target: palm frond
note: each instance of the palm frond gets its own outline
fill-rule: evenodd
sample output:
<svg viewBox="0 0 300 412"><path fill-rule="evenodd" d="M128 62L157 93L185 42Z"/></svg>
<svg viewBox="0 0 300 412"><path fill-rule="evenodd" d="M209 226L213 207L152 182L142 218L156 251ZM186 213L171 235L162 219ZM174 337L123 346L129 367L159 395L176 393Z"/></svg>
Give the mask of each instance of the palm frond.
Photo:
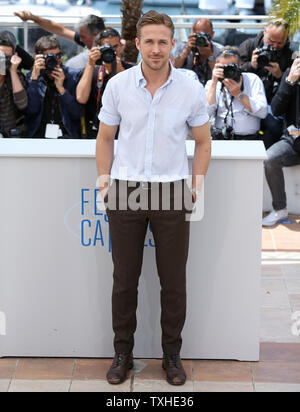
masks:
<svg viewBox="0 0 300 412"><path fill-rule="evenodd" d="M285 20L288 24L288 30L289 36L291 39L298 30L299 30L300 26L300 0L275 0L270 11L270 18L281 18Z"/></svg>

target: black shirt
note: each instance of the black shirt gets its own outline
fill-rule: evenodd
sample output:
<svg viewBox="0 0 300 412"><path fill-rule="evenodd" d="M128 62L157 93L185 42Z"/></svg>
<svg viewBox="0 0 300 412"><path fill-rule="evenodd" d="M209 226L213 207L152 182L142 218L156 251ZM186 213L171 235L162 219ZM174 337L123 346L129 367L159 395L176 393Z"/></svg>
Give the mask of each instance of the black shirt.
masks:
<svg viewBox="0 0 300 412"><path fill-rule="evenodd" d="M74 42L83 47L87 46L82 42L81 42L80 38L80 34L77 32L75 32L74 38Z"/></svg>
<svg viewBox="0 0 300 412"><path fill-rule="evenodd" d="M22 61L19 66L19 70L23 69L27 70L31 70L33 66L34 62L34 60L32 56L21 47L18 44L16 47L16 51L18 54L18 55L22 60Z"/></svg>
<svg viewBox="0 0 300 412"><path fill-rule="evenodd" d="M44 138L46 130L46 125L51 123L59 125L63 135L61 137L65 138L69 137L67 132L63 124L59 99L57 90L55 85L52 80L47 80L47 87L45 96L43 104L43 112L41 122L38 129L35 134L33 138Z"/></svg>
<svg viewBox="0 0 300 412"><path fill-rule="evenodd" d="M297 126L297 122L300 126L300 121L299 116L297 119L297 99L299 110L300 108L300 85L296 85L292 86L286 83L285 79L289 76L290 68L285 71L282 77L281 83L279 88L276 94L273 98L271 104L272 111L276 117L277 116L285 115L286 126L288 127L291 125ZM298 116L300 115L298 112Z"/></svg>

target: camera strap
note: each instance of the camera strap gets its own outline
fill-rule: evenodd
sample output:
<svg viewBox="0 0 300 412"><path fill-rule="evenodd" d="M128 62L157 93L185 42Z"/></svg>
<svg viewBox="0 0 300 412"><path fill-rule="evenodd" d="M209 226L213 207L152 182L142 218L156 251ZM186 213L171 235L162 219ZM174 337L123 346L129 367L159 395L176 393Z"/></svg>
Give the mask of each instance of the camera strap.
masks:
<svg viewBox="0 0 300 412"><path fill-rule="evenodd" d="M228 102L226 92L224 87L222 90L223 98L224 103L227 110L227 112L225 116L224 121L225 125L228 126L227 120L230 112L231 112L231 116L232 122L231 126L233 127L234 122L233 107L233 102L234 98L235 97L231 96L229 105Z"/></svg>
<svg viewBox="0 0 300 412"><path fill-rule="evenodd" d="M104 65L101 65L98 70L97 79L97 83L96 83L98 91L97 92L97 98L96 96L97 104L97 113L99 112L100 108L100 104L102 96L102 90L104 83L105 69Z"/></svg>

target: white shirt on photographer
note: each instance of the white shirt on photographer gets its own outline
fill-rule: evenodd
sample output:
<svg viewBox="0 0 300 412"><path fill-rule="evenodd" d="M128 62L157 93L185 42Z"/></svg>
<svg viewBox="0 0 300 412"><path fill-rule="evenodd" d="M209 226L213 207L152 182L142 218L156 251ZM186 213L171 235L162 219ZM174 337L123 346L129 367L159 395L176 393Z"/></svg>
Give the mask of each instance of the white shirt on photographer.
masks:
<svg viewBox="0 0 300 412"><path fill-rule="evenodd" d="M267 102L263 84L260 78L255 73L242 73L244 87L243 91L249 98L252 112L249 112L238 99L234 98L232 102L233 120L231 118L231 109L228 111L221 89L222 82L218 82L216 92L216 103L213 105L209 105L208 111L209 113L210 119L217 115L215 125L218 129L224 127L224 120L228 112L227 122L227 125L232 126L235 134L242 135L248 135L255 134L260 128L260 121L266 117L268 112ZM226 91L227 104L229 107L231 100L231 96L226 88L223 89ZM211 81L210 79L205 86L206 91L210 87Z"/></svg>

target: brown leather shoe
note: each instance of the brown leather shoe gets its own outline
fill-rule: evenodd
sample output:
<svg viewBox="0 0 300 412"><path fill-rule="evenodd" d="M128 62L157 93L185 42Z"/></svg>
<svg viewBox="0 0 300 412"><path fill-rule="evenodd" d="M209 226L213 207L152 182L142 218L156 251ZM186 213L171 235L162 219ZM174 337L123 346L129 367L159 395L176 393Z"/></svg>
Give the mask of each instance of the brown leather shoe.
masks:
<svg viewBox="0 0 300 412"><path fill-rule="evenodd" d="M174 385L182 385L185 383L186 379L186 374L183 367L181 362L180 355L170 355L164 354L164 356L162 364L163 369L166 371L166 379L169 384Z"/></svg>
<svg viewBox="0 0 300 412"><path fill-rule="evenodd" d="M112 364L106 376L107 380L110 384L119 384L123 382L127 379L127 374L129 370L133 368L133 357L132 353L128 354L126 354L116 353Z"/></svg>

